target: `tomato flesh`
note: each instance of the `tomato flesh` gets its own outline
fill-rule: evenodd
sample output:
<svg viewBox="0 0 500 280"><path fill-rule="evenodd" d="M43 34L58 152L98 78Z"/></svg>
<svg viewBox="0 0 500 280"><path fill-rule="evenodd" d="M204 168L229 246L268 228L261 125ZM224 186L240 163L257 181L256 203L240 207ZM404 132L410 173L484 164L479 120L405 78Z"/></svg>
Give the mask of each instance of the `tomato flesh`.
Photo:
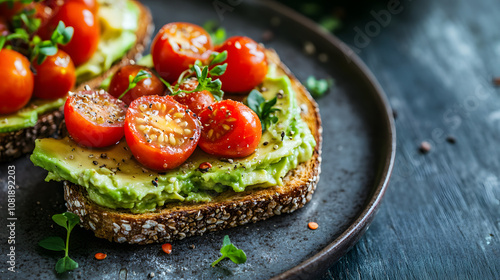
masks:
<svg viewBox="0 0 500 280"><path fill-rule="evenodd" d="M59 47L69 54L76 66L80 65L89 60L97 49L100 37L100 28L98 19L85 4L77 2L67 2L61 6L49 22L47 26L48 33L43 35L44 39L51 39L46 37L51 35L53 30L57 27L59 21L63 21L66 26L72 26L74 29L74 33L70 42L66 45Z"/></svg>
<svg viewBox="0 0 500 280"><path fill-rule="evenodd" d="M123 129L126 112L125 103L115 98L103 90L99 91L82 91L69 96L64 107L65 122L68 131L73 140L81 145L89 147L104 147L112 145L120 141L124 134L124 129Z"/></svg>
<svg viewBox="0 0 500 280"><path fill-rule="evenodd" d="M15 51L7 49L1 49L0 54L0 114L8 114L16 112L27 104L32 96L34 85L34 76L30 69L30 63L26 57Z"/></svg>
<svg viewBox="0 0 500 280"><path fill-rule="evenodd" d="M186 106L197 115L204 109L210 105L216 102L216 100L212 94L208 90L199 91L188 93L181 93L172 97L176 100L176 101ZM179 88L183 90L190 91L195 90L198 85L196 78L191 78L182 83Z"/></svg>
<svg viewBox="0 0 500 280"><path fill-rule="evenodd" d="M154 75L147 67L135 65L128 65L119 69L113 77L110 83L109 89L109 93L114 96L118 98L128 89L129 83L129 76L136 77L139 71L143 70L147 72L151 75L151 78L146 78L138 82L136 86L127 92L121 99L123 101L127 104L130 104L131 102L139 97L146 95L163 95L167 87L161 82L159 78Z"/></svg>
<svg viewBox="0 0 500 280"><path fill-rule="evenodd" d="M151 47L151 52L154 66L156 70L162 78L169 82L173 82L178 79L179 75L197 60L203 61L209 58L210 52L213 48L210 36L203 28L195 24L180 22L173 22L162 27L153 40Z"/></svg>
<svg viewBox="0 0 500 280"><path fill-rule="evenodd" d="M228 39L220 46L215 51L220 52L227 51L227 59L223 62L228 64L225 73L218 77L222 83L222 90L233 93L245 93L250 91L264 80L268 70L268 66L265 53L263 47L250 38L241 36L236 36Z"/></svg>
<svg viewBox="0 0 500 280"><path fill-rule="evenodd" d="M193 153L200 137L201 131L200 125L198 119L193 116L192 112L187 112L185 107L177 102L170 96L142 96L131 103L126 115L125 124L125 135L127 143L132 153L139 162L150 169L159 170L167 170L180 166Z"/></svg>
<svg viewBox="0 0 500 280"><path fill-rule="evenodd" d="M257 147L262 136L262 132L261 123L257 115L248 107L242 103L231 100L224 100L210 106L201 112L199 117L203 128L201 137L199 143L200 148L204 151L210 154L222 157L235 158L245 157L253 153Z"/></svg>
<svg viewBox="0 0 500 280"><path fill-rule="evenodd" d="M56 54L52 56L48 56L40 66L35 61L33 65L36 71L35 78L35 85L33 95L36 97L44 99L53 99L63 97L67 95L68 91L74 87L76 79L75 67L69 55L62 50L58 50Z"/></svg>

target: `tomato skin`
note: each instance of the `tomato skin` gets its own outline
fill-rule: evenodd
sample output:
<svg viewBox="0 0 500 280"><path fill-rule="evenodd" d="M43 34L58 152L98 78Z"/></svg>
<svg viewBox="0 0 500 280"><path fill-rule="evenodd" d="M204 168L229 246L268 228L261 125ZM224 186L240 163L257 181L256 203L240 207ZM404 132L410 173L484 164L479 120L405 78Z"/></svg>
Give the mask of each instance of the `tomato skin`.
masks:
<svg viewBox="0 0 500 280"><path fill-rule="evenodd" d="M250 38L242 36L235 36L228 39L220 46L216 48L217 52L227 51L228 56L224 63L227 63L227 68L224 74L218 77L222 83L222 90L233 93L245 93L250 91L262 82L266 75L268 70L268 66L265 53L263 47Z"/></svg>
<svg viewBox="0 0 500 280"><path fill-rule="evenodd" d="M142 96L132 102L127 112L125 123L125 137L130 150L134 156L140 163L149 168L155 170L166 170L175 168L184 163L187 159L194 151L200 137L201 129L199 122L191 113L186 113L186 107L178 103L170 96ZM152 129L147 132L140 128L141 124L151 127L151 123L155 124L158 121L145 122L139 121L144 118L145 113L141 111L140 106L145 105L154 111L156 104L166 105L167 110L158 113L159 118L166 119L164 116L166 111L174 110L169 116L174 118L175 113L183 113L182 122L186 121L190 133L180 137L175 132L176 145L170 143L167 136L164 141L160 142L159 137L155 137L153 142L149 137L155 135L160 135L155 133L151 134ZM175 134L165 132L166 136ZM179 138L183 138L182 143L180 142ZM149 111L146 108L144 112ZM146 139L145 135L149 136ZM154 104L150 106L147 104Z"/></svg>
<svg viewBox="0 0 500 280"><path fill-rule="evenodd" d="M140 70L144 70L148 72L151 76L151 78L146 78L137 83L136 87L133 88L124 95L121 99L123 101L128 105L134 100L142 96L149 95L163 95L167 87L161 82L159 78L154 75L147 67L135 65L128 65L119 69L115 74L111 80L109 88L109 93L115 97L118 98L126 91L129 85L129 76L135 77Z"/></svg>
<svg viewBox="0 0 500 280"><path fill-rule="evenodd" d="M212 94L206 90L201 91L189 93L181 93L177 95L173 96L174 100L186 106L192 111L196 114L199 115L203 109L216 102L216 100ZM194 90L198 86L198 81L194 78L186 81L178 87L183 90L190 91Z"/></svg>
<svg viewBox="0 0 500 280"><path fill-rule="evenodd" d="M99 6L99 5L96 0L64 0L67 2L74 2L81 3L83 4L95 14L97 13Z"/></svg>
<svg viewBox="0 0 500 280"><path fill-rule="evenodd" d="M36 97L44 99L54 99L66 96L66 95L74 86L76 82L76 78L75 67L69 55L61 50L57 51L56 55L48 56L42 64L38 65L35 61L33 65L36 71L35 80L35 86L33 94Z"/></svg>
<svg viewBox="0 0 500 280"><path fill-rule="evenodd" d="M67 2L61 6L49 22L46 29L48 33L43 35L44 39L50 39L50 36L60 21L64 22L66 26L72 26L74 29L74 33L70 42L66 45L59 47L64 51L69 54L76 66L80 65L89 60L97 49L100 37L100 28L98 19L84 4L76 2Z"/></svg>
<svg viewBox="0 0 500 280"><path fill-rule="evenodd" d="M165 24L158 32L153 41L151 47L151 52L154 66L156 70L162 78L171 83L177 80L180 74L197 60L204 61L209 58L210 53L213 48L210 36L202 27L191 23L177 22ZM179 44L181 42L185 44L185 48L181 48Z"/></svg>
<svg viewBox="0 0 500 280"><path fill-rule="evenodd" d="M199 143L199 147L204 151L210 154L222 157L235 158L245 157L253 153L257 147L262 136L262 132L261 123L257 115L247 106L239 102L231 100L224 100L214 104L202 111L199 116L203 129ZM229 129L224 129L224 124Z"/></svg>
<svg viewBox="0 0 500 280"><path fill-rule="evenodd" d="M27 104L32 96L34 85L34 76L30 69L30 63L26 57L15 51L7 49L1 49L0 54L0 114L8 114L16 112Z"/></svg>
<svg viewBox="0 0 500 280"><path fill-rule="evenodd" d="M69 96L64 107L64 114L66 126L69 133L73 140L83 146L100 148L116 144L124 135L124 121L126 109L124 103L103 91L99 92L93 91L82 91ZM110 124L106 121L99 123L94 120L90 119L88 112L94 112L105 119L111 114L117 115L117 119ZM92 99L96 100L97 104L93 102L82 103L81 99Z"/></svg>

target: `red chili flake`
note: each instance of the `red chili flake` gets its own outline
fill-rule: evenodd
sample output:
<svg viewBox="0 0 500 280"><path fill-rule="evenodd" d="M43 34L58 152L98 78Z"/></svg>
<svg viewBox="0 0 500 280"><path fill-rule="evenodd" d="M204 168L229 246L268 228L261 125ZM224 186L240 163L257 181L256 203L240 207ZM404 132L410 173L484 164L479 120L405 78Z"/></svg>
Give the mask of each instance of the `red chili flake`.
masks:
<svg viewBox="0 0 500 280"><path fill-rule="evenodd" d="M315 222L310 222L309 221L308 226L311 230L316 230L318 228L318 224Z"/></svg>
<svg viewBox="0 0 500 280"><path fill-rule="evenodd" d="M103 253L97 253L96 252L95 257L97 260L102 260L106 258L107 256L107 254Z"/></svg>
<svg viewBox="0 0 500 280"><path fill-rule="evenodd" d="M166 243L162 245L162 249L166 254L170 254L172 250L172 245L170 243Z"/></svg>
<svg viewBox="0 0 500 280"><path fill-rule="evenodd" d="M213 167L212 166L211 163L207 162L204 162L200 164L198 169L203 173L208 172L209 169Z"/></svg>

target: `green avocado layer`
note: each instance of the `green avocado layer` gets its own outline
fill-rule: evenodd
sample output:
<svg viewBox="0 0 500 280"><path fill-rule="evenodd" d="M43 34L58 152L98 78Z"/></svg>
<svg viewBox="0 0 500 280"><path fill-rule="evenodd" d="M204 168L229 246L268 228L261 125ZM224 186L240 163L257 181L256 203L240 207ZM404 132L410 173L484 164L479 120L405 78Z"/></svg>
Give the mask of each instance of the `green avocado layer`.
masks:
<svg viewBox="0 0 500 280"><path fill-rule="evenodd" d="M274 98L279 90L283 90L283 97L279 99L276 106L281 110L276 113L280 120L264 132L260 143L254 154L242 159L222 159L206 154L198 148L190 158L178 168L162 173L147 170L136 161L128 149L124 140L117 145L103 149L92 149L82 148L69 139L45 139L37 140L35 149L31 159L35 165L42 167L50 172L45 180L68 181L86 187L91 200L100 205L112 208L125 208L137 213L153 210L167 203L177 201L209 201L214 195L229 189L240 192L249 187L263 187L282 185L282 178L300 163L310 159L316 144L314 138L309 129L300 117L300 111L288 76L282 76L277 78L267 77L263 86L268 89L263 94L266 99ZM210 162L212 167L208 172L203 173L197 169L202 162Z"/></svg>
<svg viewBox="0 0 500 280"><path fill-rule="evenodd" d="M112 1L113 5L107 1L99 0L100 7L98 14L100 21L102 34L97 50L88 62L76 68L77 80L77 84L95 77L101 74L111 67L114 62L118 60L134 45L137 40L136 33L140 12L139 7L130 1L120 0ZM49 100L32 99L23 109L15 113L7 115L0 115L0 133L10 132L34 126L38 120L38 116L44 113L52 111L64 105L65 99Z"/></svg>

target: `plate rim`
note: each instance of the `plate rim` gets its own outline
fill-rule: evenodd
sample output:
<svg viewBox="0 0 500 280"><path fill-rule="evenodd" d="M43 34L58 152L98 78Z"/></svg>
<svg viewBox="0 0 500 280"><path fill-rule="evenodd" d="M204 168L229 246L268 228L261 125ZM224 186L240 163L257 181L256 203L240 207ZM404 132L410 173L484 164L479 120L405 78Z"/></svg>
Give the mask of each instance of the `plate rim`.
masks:
<svg viewBox="0 0 500 280"><path fill-rule="evenodd" d="M311 275L310 273L318 272L318 267L322 268L332 265L348 252L359 240L373 220L387 188L390 180L394 165L396 152L396 129L391 107L386 94L372 72L356 53L346 44L329 32L325 32L318 24L287 6L276 1L258 0L254 2L269 9L275 14L289 19L301 25L306 28L315 36L321 37L327 41L351 61L366 78L370 85L375 91L380 103L376 105L384 113L383 125L388 129L388 133L385 137L386 147L385 163L378 177L378 180L372 194L367 198L362 211L358 214L353 223L338 237L331 243L311 257L302 262L298 265L278 275L271 278L271 280L276 280L298 278L302 275ZM320 269L320 273L325 272Z"/></svg>

